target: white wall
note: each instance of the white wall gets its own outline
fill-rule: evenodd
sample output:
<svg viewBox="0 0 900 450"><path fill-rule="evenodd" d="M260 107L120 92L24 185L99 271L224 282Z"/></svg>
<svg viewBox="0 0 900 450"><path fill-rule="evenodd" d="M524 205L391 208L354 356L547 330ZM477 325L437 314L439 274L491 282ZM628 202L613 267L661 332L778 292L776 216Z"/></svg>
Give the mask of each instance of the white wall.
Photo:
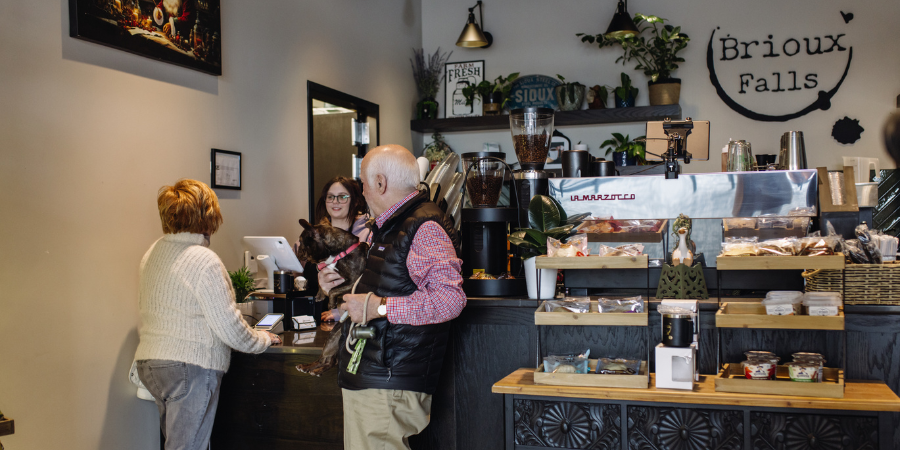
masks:
<svg viewBox="0 0 900 450"><path fill-rule="evenodd" d="M900 91L900 54L896 50L896 24L900 19L900 6L895 0L853 1L848 0L806 1L776 1L698 0L675 2L633 0L628 3L629 12L659 15L680 26L692 39L682 56L687 60L674 74L682 79L681 105L684 117L711 121L711 161L696 161L683 168L685 172L712 172L720 169L719 151L729 138L750 140L755 153L776 153L780 134L788 130L805 131L809 167L824 166L835 169L842 165L841 155L879 157L884 168L894 167L882 145L881 128ZM626 71L640 89L637 105L648 105L646 77L631 64L614 64L622 50L583 44L575 33L597 34L606 30L615 9L615 1L575 0L485 0L484 10L485 29L493 34L494 44L489 49L466 49L453 46L466 20L467 1L423 0L423 46L428 53L439 47L454 50L450 62L484 59L488 79L518 71L525 74L562 75L569 81L579 81L589 86L597 84L618 85L620 72ZM715 42L725 32L747 39L763 40L771 33L779 44L786 39L845 33L840 45L853 47L853 60L849 74L827 111L817 111L782 124L752 121L728 108L714 92L706 65L706 47L714 27L721 27ZM769 75L762 69L797 70L813 69L819 73L820 88L830 89L838 80L846 61L846 53L833 52L827 55L764 60L760 57L721 65L719 70L757 69L756 74ZM594 155L600 156L598 145L616 131L636 136L645 134L643 125L619 124L613 125L566 127L559 129L575 142L584 141ZM509 131L444 134L455 152L481 151L482 142L498 142L511 161L515 160ZM814 99L818 89L802 93L744 94L747 105L785 113L798 110L797 101ZM830 136L833 123L845 115L858 120L865 130L860 141L852 145L839 144ZM855 18L845 25L839 11L852 12ZM722 81L736 84L737 77L733 73Z"/></svg>
<svg viewBox="0 0 900 450"><path fill-rule="evenodd" d="M16 420L16 434L1 438L7 448L20 450L67 449L158 449L158 421L154 404L137 399L125 376L137 344L137 263L150 244L162 234L154 201L158 187L186 177L209 181L210 147L243 152L244 190L218 192L225 222L211 245L232 271L240 265L240 238L245 235L283 235L293 240L299 233L297 219L307 217L307 143L306 80L311 80L381 105L381 141L410 145L409 120L417 100L408 62L413 47L421 47L421 6L419 0L348 1L222 0L223 77L211 76L69 37L67 0L43 1L0 0L0 301L0 410Z"/></svg>

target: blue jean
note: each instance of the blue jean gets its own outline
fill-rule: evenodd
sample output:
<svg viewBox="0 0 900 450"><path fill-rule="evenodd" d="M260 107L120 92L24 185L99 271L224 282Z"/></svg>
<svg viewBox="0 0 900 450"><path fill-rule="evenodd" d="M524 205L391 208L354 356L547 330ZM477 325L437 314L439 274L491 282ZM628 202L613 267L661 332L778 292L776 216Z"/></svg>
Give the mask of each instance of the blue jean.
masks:
<svg viewBox="0 0 900 450"><path fill-rule="evenodd" d="M166 360L138 360L137 364L138 374L141 381L154 398L159 410L161 431L164 437L166 450L199 450L207 448L213 426L220 390L220 385L224 372L208 369L182 362Z"/></svg>

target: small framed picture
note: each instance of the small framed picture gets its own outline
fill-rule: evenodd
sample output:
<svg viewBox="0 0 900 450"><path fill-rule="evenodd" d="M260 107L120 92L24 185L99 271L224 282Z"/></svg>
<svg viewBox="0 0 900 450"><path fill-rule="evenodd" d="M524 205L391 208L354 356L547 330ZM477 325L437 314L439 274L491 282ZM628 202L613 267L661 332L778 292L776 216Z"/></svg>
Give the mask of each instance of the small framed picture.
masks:
<svg viewBox="0 0 900 450"><path fill-rule="evenodd" d="M566 151L571 149L571 142L569 138L557 131L551 137L550 149L548 153L547 162L545 166L546 169L561 169L562 167L561 161L562 151Z"/></svg>
<svg viewBox="0 0 900 450"><path fill-rule="evenodd" d="M241 153L217 149L211 149L211 187L215 189L229 189L240 190L242 186L241 169Z"/></svg>
<svg viewBox="0 0 900 450"><path fill-rule="evenodd" d="M453 118L483 115L483 106L481 96L476 94L471 105L466 105L466 100L462 92L465 87L475 86L485 79L484 74L485 60L458 62L445 64L445 83L444 87L445 97L445 118Z"/></svg>

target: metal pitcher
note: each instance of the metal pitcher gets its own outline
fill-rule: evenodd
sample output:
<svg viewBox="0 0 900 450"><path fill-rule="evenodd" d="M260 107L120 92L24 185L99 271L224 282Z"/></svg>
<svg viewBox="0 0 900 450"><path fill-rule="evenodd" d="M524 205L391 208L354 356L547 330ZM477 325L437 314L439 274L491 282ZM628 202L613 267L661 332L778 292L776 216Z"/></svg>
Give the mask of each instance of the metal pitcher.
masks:
<svg viewBox="0 0 900 450"><path fill-rule="evenodd" d="M807 169L807 162L803 135L803 131L789 131L782 134L781 141L779 159L778 165L781 170L796 170Z"/></svg>

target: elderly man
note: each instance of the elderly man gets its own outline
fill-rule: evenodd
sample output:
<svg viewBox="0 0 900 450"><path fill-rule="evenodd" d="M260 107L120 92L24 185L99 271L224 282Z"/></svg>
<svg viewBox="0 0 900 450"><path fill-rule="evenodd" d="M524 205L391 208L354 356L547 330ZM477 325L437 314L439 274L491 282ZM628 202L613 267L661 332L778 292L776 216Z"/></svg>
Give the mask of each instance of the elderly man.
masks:
<svg viewBox="0 0 900 450"><path fill-rule="evenodd" d="M367 241L371 244L364 272L353 294L346 294L340 310L347 311L353 323L366 322L375 329L375 337L366 341L356 371L348 370L352 355L344 349L351 322L345 322L341 339L339 383L342 389L344 417L344 444L347 449L382 449L409 448L407 438L424 430L429 421L432 395L436 389L449 335L449 321L459 315L467 301L461 287L461 261L458 257L459 241L451 220L417 188L420 179L416 159L407 149L394 145L379 146L366 154L361 166L363 192L376 223ZM343 282L339 275L327 269L319 273L320 286L327 291Z"/></svg>

